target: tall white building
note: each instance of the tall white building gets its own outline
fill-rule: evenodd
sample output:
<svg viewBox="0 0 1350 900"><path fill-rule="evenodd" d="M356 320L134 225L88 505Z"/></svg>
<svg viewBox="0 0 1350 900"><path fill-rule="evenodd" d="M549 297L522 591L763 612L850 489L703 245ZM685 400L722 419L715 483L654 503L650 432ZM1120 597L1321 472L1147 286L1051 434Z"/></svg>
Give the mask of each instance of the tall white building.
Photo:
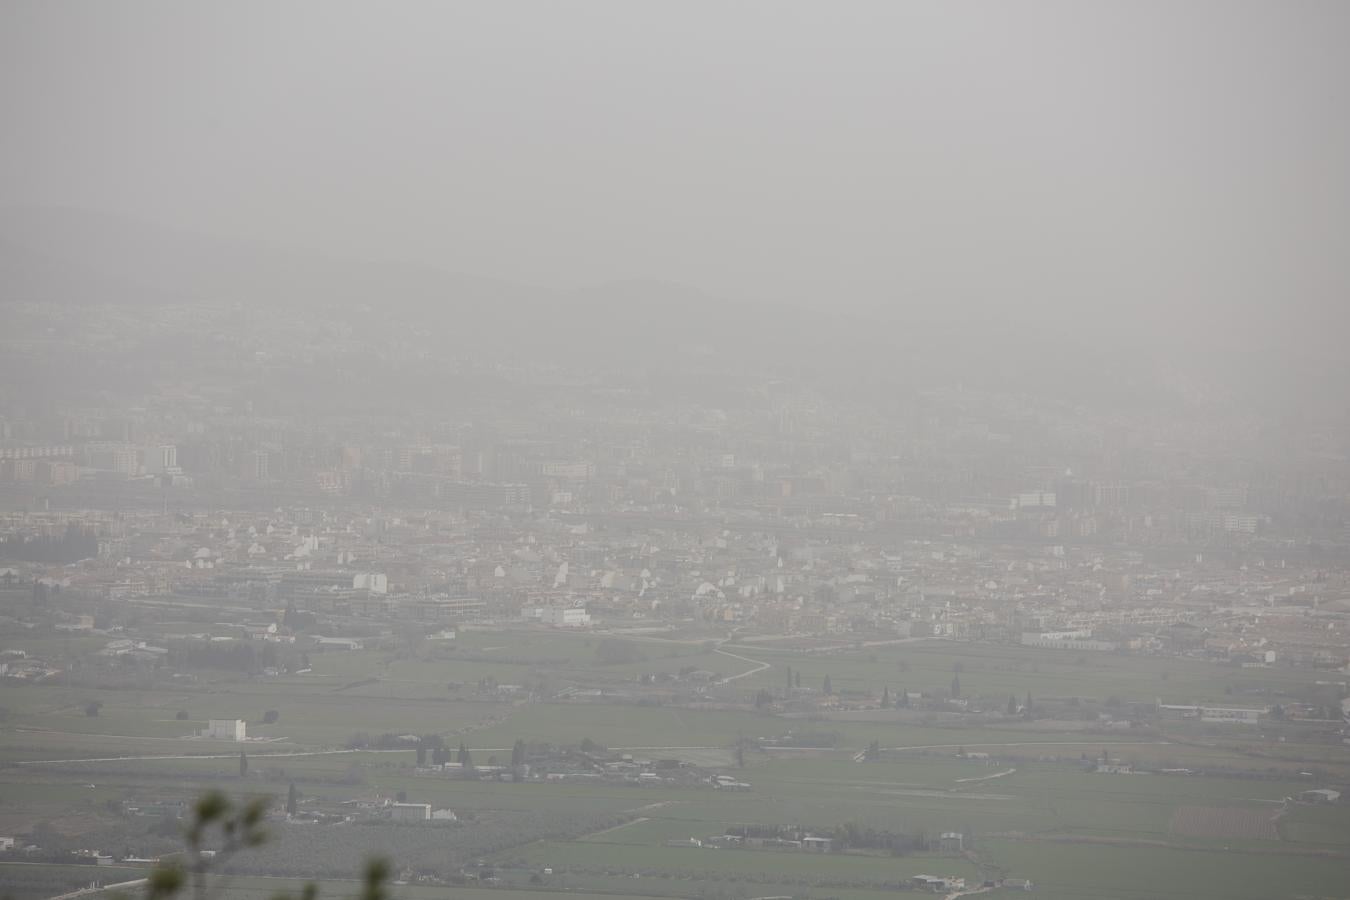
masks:
<svg viewBox="0 0 1350 900"><path fill-rule="evenodd" d="M181 474L182 471L177 462L175 445L158 445L145 449L144 454L144 467L147 474L161 474L172 475Z"/></svg>

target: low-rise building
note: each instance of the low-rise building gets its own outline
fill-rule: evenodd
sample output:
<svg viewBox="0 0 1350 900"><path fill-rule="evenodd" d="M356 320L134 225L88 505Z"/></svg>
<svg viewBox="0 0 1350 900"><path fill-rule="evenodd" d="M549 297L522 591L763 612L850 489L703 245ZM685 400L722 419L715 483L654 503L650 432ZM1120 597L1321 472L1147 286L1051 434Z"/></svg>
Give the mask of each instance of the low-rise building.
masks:
<svg viewBox="0 0 1350 900"><path fill-rule="evenodd" d="M227 740L241 742L246 740L246 724L244 720L224 720L210 719L206 730L201 735L207 739Z"/></svg>

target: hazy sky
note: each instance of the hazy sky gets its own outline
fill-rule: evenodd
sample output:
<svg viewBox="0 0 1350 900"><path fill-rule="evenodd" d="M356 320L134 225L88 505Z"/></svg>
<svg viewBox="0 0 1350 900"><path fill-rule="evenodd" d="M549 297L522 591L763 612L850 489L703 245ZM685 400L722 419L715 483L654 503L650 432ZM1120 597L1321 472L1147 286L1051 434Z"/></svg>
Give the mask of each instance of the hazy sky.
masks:
<svg viewBox="0 0 1350 900"><path fill-rule="evenodd" d="M633 277L683 280L726 295L822 304L933 303L1021 307L1068 315L1183 309L1220 318L1266 317L1283 304L1308 321L1350 301L1350 2L820 2L254 3L6 2L0 8L0 204L66 204L128 213L166 223L558 286Z"/></svg>

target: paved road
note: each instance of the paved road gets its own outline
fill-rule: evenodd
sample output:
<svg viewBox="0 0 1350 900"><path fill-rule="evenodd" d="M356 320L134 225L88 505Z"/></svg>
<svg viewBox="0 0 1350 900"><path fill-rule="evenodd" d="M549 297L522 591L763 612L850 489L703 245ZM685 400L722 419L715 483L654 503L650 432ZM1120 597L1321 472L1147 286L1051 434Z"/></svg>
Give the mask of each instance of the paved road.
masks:
<svg viewBox="0 0 1350 900"><path fill-rule="evenodd" d="M147 883L147 877L123 882L96 887L84 887L49 899L52 900L72 900L77 897L109 891L125 890L141 886Z"/></svg>
<svg viewBox="0 0 1350 900"><path fill-rule="evenodd" d="M139 755L98 758L82 758L18 761L17 765L40 765L136 761L151 761L237 759L238 753L223 754ZM251 761L287 757L307 757L359 753L412 753L414 747L397 749L351 749L286 752L248 755ZM625 746L607 748L616 751L699 751L726 750L721 746ZM512 747L467 747L473 753L511 752Z"/></svg>
<svg viewBox="0 0 1350 900"><path fill-rule="evenodd" d="M881 748L888 751L900 751L946 749L959 749L963 747L1002 747L1025 746L1124 746L1147 745L1167 745L1173 743L1169 741L1033 741L1027 742L966 743L960 744L919 745L898 747Z"/></svg>

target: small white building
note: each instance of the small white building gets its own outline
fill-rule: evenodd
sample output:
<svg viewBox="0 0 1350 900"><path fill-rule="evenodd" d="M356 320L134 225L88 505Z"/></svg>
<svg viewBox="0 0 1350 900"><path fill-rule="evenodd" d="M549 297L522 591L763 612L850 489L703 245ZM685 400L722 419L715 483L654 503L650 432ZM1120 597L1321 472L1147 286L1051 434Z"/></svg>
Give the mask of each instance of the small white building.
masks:
<svg viewBox="0 0 1350 900"><path fill-rule="evenodd" d="M209 739L226 740L241 742L246 740L246 724L244 720L222 720L210 719L207 728L201 736Z"/></svg>

